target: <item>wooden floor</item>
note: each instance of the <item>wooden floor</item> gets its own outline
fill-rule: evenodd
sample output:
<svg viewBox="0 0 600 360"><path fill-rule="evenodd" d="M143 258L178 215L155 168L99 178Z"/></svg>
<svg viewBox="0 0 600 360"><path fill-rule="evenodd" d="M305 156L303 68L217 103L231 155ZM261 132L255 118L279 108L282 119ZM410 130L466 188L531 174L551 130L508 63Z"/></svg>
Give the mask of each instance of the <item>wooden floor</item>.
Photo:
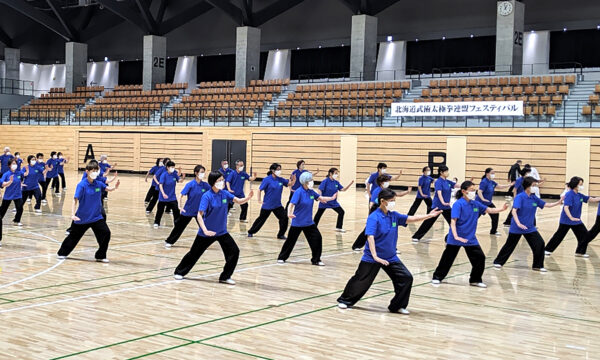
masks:
<svg viewBox="0 0 600 360"><path fill-rule="evenodd" d="M192 222L180 241L170 250L162 246L170 230L171 216L165 217L169 226L152 229L153 217L144 215L143 199L148 186L141 176L122 176L122 188L111 195L107 205L108 221L112 234L108 264L92 262L96 244L90 231L67 261L57 261L55 254L67 228L75 182L81 175L69 173L67 197L50 198L43 215L34 215L32 207L27 203L22 230L11 226L11 209L4 220L4 239L0 254L0 359L119 359L144 357L158 359L585 359L600 359L600 345L596 339L600 330L600 241L589 246L590 259L574 258L575 238L570 233L558 250L546 260L547 274L530 271L531 253L524 240L503 270L492 269L491 262L507 238L489 236L489 216L480 219L478 237L487 256L484 280L490 288L482 289L467 286L470 265L463 251L459 255L446 283L436 288L429 283L442 251L447 226L441 219L421 243L413 244L410 237L416 226L400 230L399 256L415 276L408 317L386 312L394 289L383 271L370 290L354 309L338 310L336 300L362 257L349 248L366 221L367 205L362 189L341 194L340 202L346 210L345 235L334 233L335 213L326 212L319 227L323 235L323 267L310 266L308 246L302 236L288 264L275 264L282 241L275 239L277 220L272 216L260 233L250 239L244 235L260 209L255 199L251 202L248 225L237 222L238 211L230 218L229 227L241 250L241 257L235 274L236 286L222 285L216 281L224 260L218 244L210 248L185 281L173 281L173 270L190 246L198 227ZM560 208L542 210L537 223L546 242L557 226ZM596 207L585 208L584 220L589 227L595 219ZM398 200L400 212L407 212L414 194Z"/></svg>

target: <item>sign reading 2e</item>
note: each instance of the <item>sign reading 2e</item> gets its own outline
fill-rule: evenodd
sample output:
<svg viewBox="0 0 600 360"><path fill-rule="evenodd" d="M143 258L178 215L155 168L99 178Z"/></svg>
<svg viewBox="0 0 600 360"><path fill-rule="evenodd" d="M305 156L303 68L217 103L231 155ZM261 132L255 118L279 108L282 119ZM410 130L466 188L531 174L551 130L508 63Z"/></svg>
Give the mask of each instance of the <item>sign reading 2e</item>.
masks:
<svg viewBox="0 0 600 360"><path fill-rule="evenodd" d="M515 31L514 34L514 45L524 46L523 45L523 32L517 31Z"/></svg>
<svg viewBox="0 0 600 360"><path fill-rule="evenodd" d="M153 67L164 68L165 66L165 58L161 57L153 57Z"/></svg>

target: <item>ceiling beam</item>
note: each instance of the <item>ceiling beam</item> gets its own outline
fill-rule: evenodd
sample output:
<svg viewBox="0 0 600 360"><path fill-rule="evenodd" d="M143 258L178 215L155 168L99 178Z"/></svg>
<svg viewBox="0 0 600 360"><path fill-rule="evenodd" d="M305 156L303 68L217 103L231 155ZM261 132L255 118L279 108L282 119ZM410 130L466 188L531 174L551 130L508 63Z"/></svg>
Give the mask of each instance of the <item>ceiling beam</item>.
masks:
<svg viewBox="0 0 600 360"><path fill-rule="evenodd" d="M101 21L96 22L96 24L81 31L79 35L80 41L86 42L95 37L125 22L126 21L117 16L109 16Z"/></svg>
<svg viewBox="0 0 600 360"><path fill-rule="evenodd" d="M84 8L77 18L81 19L79 26L77 26L78 31L80 32L88 27L93 16L95 12L96 7L90 6L86 7L84 7Z"/></svg>
<svg viewBox="0 0 600 360"><path fill-rule="evenodd" d="M65 12L63 10L57 0L46 0L47 3L64 29L71 39L77 40L76 33L70 23L67 21Z"/></svg>
<svg viewBox="0 0 600 360"><path fill-rule="evenodd" d="M371 0L370 4L369 5L369 15L376 15L391 6L400 1L401 0L377 0L375 1Z"/></svg>
<svg viewBox="0 0 600 360"><path fill-rule="evenodd" d="M43 12L36 9L24 1L18 0L0 0L0 4L3 4L13 9L34 21L52 31L67 41L73 40L71 36L66 33L63 26L61 25L59 21L46 14Z"/></svg>
<svg viewBox="0 0 600 360"><path fill-rule="evenodd" d="M253 0L238 0L239 6L241 10L244 23L245 24L251 24L252 22L253 8Z"/></svg>
<svg viewBox="0 0 600 360"><path fill-rule="evenodd" d="M147 26L145 22L141 19L140 15L136 11L136 7L130 2L124 2L113 0L95 0L116 15L127 21L131 23L146 33L149 33L153 30Z"/></svg>
<svg viewBox="0 0 600 360"><path fill-rule="evenodd" d="M353 14L356 15L360 13L360 7L361 3L360 0L338 0L349 9L350 9Z"/></svg>
<svg viewBox="0 0 600 360"><path fill-rule="evenodd" d="M0 42L4 43L6 47L11 47L13 46L13 42L12 40L4 30L0 27Z"/></svg>
<svg viewBox="0 0 600 360"><path fill-rule="evenodd" d="M268 6L253 14L253 26L257 27L276 17L289 10L295 6L303 2L305 0L277 0L276 2Z"/></svg>
<svg viewBox="0 0 600 360"><path fill-rule="evenodd" d="M244 18L242 14L242 10L227 0L205 0L210 4L224 13L232 19L237 26L241 26L245 25L244 22ZM246 25L250 25L247 22Z"/></svg>
<svg viewBox="0 0 600 360"><path fill-rule="evenodd" d="M149 9L149 4L144 0L135 0L135 1L144 21L146 25L151 31L149 31L153 34L156 34L158 29L157 26L156 22L153 17Z"/></svg>
<svg viewBox="0 0 600 360"><path fill-rule="evenodd" d="M168 1L169 0L160 0L159 9L156 18L156 23L158 24L162 23L167 5Z"/></svg>
<svg viewBox="0 0 600 360"><path fill-rule="evenodd" d="M181 11L176 15L162 22L159 27L159 34L164 35L176 29L193 20L212 9L213 9L213 6L204 1L200 0L193 5Z"/></svg>

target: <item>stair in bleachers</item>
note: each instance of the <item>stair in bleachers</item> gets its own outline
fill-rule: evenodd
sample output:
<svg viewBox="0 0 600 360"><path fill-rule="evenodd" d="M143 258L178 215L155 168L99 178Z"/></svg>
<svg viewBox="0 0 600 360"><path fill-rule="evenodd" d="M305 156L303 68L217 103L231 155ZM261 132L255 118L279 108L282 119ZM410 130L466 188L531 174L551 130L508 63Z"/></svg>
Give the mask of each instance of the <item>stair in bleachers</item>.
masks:
<svg viewBox="0 0 600 360"><path fill-rule="evenodd" d="M582 115L582 107L587 104L590 95L593 94L597 81L593 80L584 80L578 82L571 90L566 101L564 106L558 111L552 122L551 126L558 127L589 127L589 122Z"/></svg>

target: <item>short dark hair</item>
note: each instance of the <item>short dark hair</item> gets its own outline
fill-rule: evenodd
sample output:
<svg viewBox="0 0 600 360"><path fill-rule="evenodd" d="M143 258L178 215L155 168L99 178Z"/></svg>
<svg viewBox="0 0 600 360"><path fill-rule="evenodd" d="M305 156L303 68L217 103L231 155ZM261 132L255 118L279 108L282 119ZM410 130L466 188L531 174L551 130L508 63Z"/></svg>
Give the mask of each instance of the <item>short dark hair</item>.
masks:
<svg viewBox="0 0 600 360"><path fill-rule="evenodd" d="M387 188L386 189L382 189L378 195L377 199L377 203L372 205L369 212L371 213L375 211L381 204L382 200L384 200L388 201L393 198L397 195L396 192L391 189Z"/></svg>
<svg viewBox="0 0 600 360"><path fill-rule="evenodd" d="M211 187L215 185L215 184L219 178L223 177L223 175L218 171L211 171L208 178L208 183Z"/></svg>
<svg viewBox="0 0 600 360"><path fill-rule="evenodd" d="M279 168L281 168L281 165L278 163L272 163L269 168L267 175L270 176Z"/></svg>
<svg viewBox="0 0 600 360"><path fill-rule="evenodd" d="M438 174L440 174L444 172L449 170L449 168L445 165L440 165L438 169Z"/></svg>
<svg viewBox="0 0 600 360"><path fill-rule="evenodd" d="M583 180L581 177L575 176L573 177L572 177L568 183L568 187L571 189L573 189L578 186L580 182L583 182Z"/></svg>
<svg viewBox="0 0 600 360"><path fill-rule="evenodd" d="M524 189L525 190L532 186L532 184L538 182L538 180L530 176L526 176L523 180L522 185Z"/></svg>
<svg viewBox="0 0 600 360"><path fill-rule="evenodd" d="M156 166L159 166L160 160L161 162L162 158L157 158L156 161Z"/></svg>
<svg viewBox="0 0 600 360"><path fill-rule="evenodd" d="M194 172L195 174L200 172L201 170L205 170L205 167L201 165L196 165L194 169Z"/></svg>
<svg viewBox="0 0 600 360"><path fill-rule="evenodd" d="M377 168L378 170L383 168L387 168L387 164L382 162L380 162L379 164L378 162Z"/></svg>
<svg viewBox="0 0 600 360"><path fill-rule="evenodd" d="M97 161L95 160L90 160L86 166L86 170L88 171L97 170L99 169L99 165Z"/></svg>
<svg viewBox="0 0 600 360"><path fill-rule="evenodd" d="M425 172L428 168L429 170L429 166L425 166L424 168L423 166L422 172Z"/></svg>
<svg viewBox="0 0 600 360"><path fill-rule="evenodd" d="M299 167L304 163L306 162L303 160L298 160L296 164L297 168L301 168Z"/></svg>
<svg viewBox="0 0 600 360"><path fill-rule="evenodd" d="M28 165L29 163L32 159L35 159L35 156L34 155L29 155L27 158Z"/></svg>
<svg viewBox="0 0 600 360"><path fill-rule="evenodd" d="M337 170L338 172L338 169L334 167L333 167L329 169L328 174L334 174Z"/></svg>
<svg viewBox="0 0 600 360"><path fill-rule="evenodd" d="M384 175L380 175L376 178L376 182L378 186L380 186L385 182L390 180L391 178L392 177L386 174L382 174Z"/></svg>
<svg viewBox="0 0 600 360"><path fill-rule="evenodd" d="M56 151L52 151L51 153L51 157L55 156L57 153Z"/></svg>
<svg viewBox="0 0 600 360"><path fill-rule="evenodd" d="M474 184L472 181L466 180L468 181L465 181L461 184L460 189L462 191L457 191L455 196L457 200L463 197L462 190L466 190L470 187L475 185Z"/></svg>
<svg viewBox="0 0 600 360"><path fill-rule="evenodd" d="M36 159L37 158L43 157L42 158L44 157L43 153L37 153L36 155Z"/></svg>
<svg viewBox="0 0 600 360"><path fill-rule="evenodd" d="M176 165L173 161L169 160L165 165L167 167L174 167Z"/></svg>

